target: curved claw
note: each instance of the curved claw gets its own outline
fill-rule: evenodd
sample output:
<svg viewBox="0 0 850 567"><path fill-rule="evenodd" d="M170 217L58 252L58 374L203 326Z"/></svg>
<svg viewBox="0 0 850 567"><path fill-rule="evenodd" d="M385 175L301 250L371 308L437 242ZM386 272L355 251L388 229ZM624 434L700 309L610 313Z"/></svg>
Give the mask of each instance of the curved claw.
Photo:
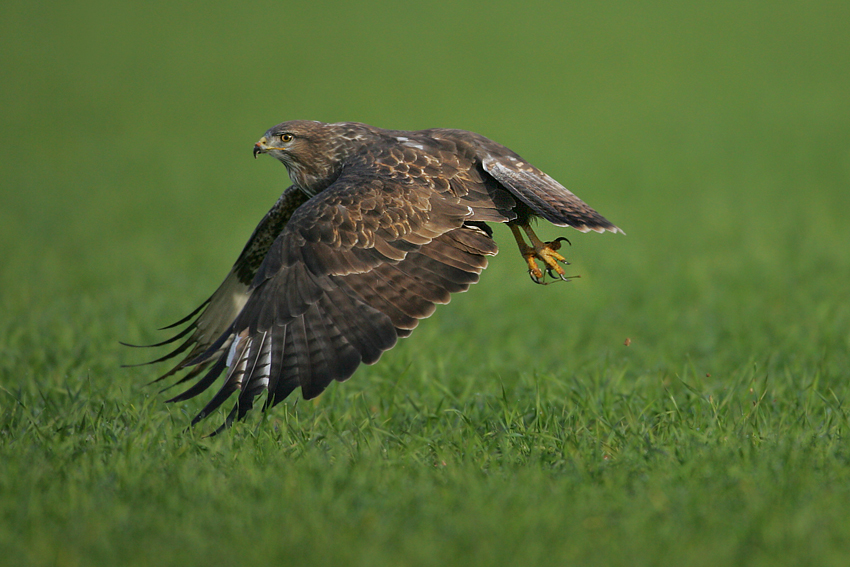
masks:
<svg viewBox="0 0 850 567"><path fill-rule="evenodd" d="M548 285L546 274L553 281L569 281L574 276L566 276L560 264L567 265L571 264L564 256L557 252L562 246L563 241L571 245L570 239L562 236L548 242L541 241L534 233L528 225L508 223L513 233L518 245L520 253L525 260L529 270L529 274L533 282L542 285ZM526 232L532 244L527 244L521 234L522 229ZM537 265L538 260L542 262L542 266Z"/></svg>
<svg viewBox="0 0 850 567"><path fill-rule="evenodd" d="M565 237L559 237L554 240L545 243L552 251L559 250L561 247L560 241L566 241L571 247L571 241Z"/></svg>
<svg viewBox="0 0 850 567"><path fill-rule="evenodd" d="M547 285L547 283L543 281L543 279L536 276L532 270L529 270L529 275L532 281L537 284L542 285Z"/></svg>
<svg viewBox="0 0 850 567"><path fill-rule="evenodd" d="M551 279L551 281L545 281L545 278L538 278L530 271L529 271L532 281L541 285L548 285L552 283L556 283L559 281L569 282L576 278L580 278L580 275L576 275L568 276L557 272L551 268L547 267L546 269L546 273Z"/></svg>
<svg viewBox="0 0 850 567"><path fill-rule="evenodd" d="M554 271L551 268L546 270L548 274L553 280L553 282L562 281L570 281L571 277L566 276L565 274L561 274Z"/></svg>

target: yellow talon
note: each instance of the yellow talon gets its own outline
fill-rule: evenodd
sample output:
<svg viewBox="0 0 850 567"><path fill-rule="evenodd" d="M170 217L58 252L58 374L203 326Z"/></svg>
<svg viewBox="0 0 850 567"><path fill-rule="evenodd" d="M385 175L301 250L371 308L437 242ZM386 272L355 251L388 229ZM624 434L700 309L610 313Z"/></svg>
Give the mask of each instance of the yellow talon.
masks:
<svg viewBox="0 0 850 567"><path fill-rule="evenodd" d="M566 276L564 270L559 263L569 264L565 257L557 252L561 247L561 240L570 241L562 236L551 242L542 242L528 225L521 225L508 224L516 240L521 254L526 260L530 277L535 283L546 285L551 282L545 282L543 270L537 265L536 260L540 260L544 265L545 273L556 281L568 281L576 276ZM532 245L526 243L520 231L521 226L528 236Z"/></svg>

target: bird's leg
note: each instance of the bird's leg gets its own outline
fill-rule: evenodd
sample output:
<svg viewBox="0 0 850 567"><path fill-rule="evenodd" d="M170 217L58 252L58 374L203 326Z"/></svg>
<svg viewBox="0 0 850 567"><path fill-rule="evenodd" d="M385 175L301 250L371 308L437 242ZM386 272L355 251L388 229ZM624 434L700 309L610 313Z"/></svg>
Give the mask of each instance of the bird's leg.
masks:
<svg viewBox="0 0 850 567"><path fill-rule="evenodd" d="M533 248L526 243L518 225L513 223L508 223L508 224L517 243L520 253L527 262L529 269L529 273L532 279L536 283L542 283L543 278L543 274L534 260L535 256L535 252Z"/></svg>
<svg viewBox="0 0 850 567"><path fill-rule="evenodd" d="M570 243L568 239L561 237L549 242L544 242L540 240L528 224L520 224L508 223L510 228L517 242L521 255L525 258L528 265L530 278L536 283L543 284L550 283L544 281L544 273L537 264L535 260L543 262L546 273L552 278L568 282L571 277L567 277L564 270L558 263L570 264L563 256L556 251L560 249L562 240ZM520 230L520 226L529 238L530 245L526 243Z"/></svg>

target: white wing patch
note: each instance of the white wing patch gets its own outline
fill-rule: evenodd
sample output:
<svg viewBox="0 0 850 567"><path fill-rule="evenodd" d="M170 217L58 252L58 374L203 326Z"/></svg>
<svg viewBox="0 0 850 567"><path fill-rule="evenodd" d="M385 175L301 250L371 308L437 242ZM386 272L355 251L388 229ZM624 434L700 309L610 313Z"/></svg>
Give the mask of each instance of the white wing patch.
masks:
<svg viewBox="0 0 850 567"><path fill-rule="evenodd" d="M234 359L236 355L237 349L239 345L242 340L242 336L236 335L231 344L228 354L226 364L227 367L231 367Z"/></svg>
<svg viewBox="0 0 850 567"><path fill-rule="evenodd" d="M406 146L424 151L425 149L424 145L416 142L412 142L409 138L403 136L399 136L395 138L404 145Z"/></svg>

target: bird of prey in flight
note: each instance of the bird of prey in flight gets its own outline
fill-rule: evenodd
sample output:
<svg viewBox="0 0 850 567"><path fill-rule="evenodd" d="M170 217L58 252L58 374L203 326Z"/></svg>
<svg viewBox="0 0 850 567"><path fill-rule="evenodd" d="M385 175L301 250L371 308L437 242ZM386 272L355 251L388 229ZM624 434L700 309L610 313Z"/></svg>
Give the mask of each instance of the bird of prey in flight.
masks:
<svg viewBox="0 0 850 567"><path fill-rule="evenodd" d="M488 223L506 223L514 235L532 280L539 284L568 279L560 263L567 263L559 251L561 239L543 243L532 230L531 221L539 217L558 226L570 226L582 232L623 232L563 186L507 148L480 135L462 130L436 129L417 131L385 130L363 124L290 121L271 127L253 147L254 156L265 153L284 163L293 182L258 225L222 284L199 308L166 329L188 325L173 337L151 346L161 346L185 339L176 349L150 363L162 362L184 353L180 362L157 380L186 371L176 384L196 380L189 388L169 401L185 400L206 391L224 371L224 383L192 422L193 426L238 391L237 402L219 430L249 412L256 397L266 390L265 408L276 405L299 386L305 400L319 395L333 380L346 381L361 363L372 364L401 337L408 337L421 319L432 315L436 304L448 304L451 294L467 290L498 250Z"/></svg>

